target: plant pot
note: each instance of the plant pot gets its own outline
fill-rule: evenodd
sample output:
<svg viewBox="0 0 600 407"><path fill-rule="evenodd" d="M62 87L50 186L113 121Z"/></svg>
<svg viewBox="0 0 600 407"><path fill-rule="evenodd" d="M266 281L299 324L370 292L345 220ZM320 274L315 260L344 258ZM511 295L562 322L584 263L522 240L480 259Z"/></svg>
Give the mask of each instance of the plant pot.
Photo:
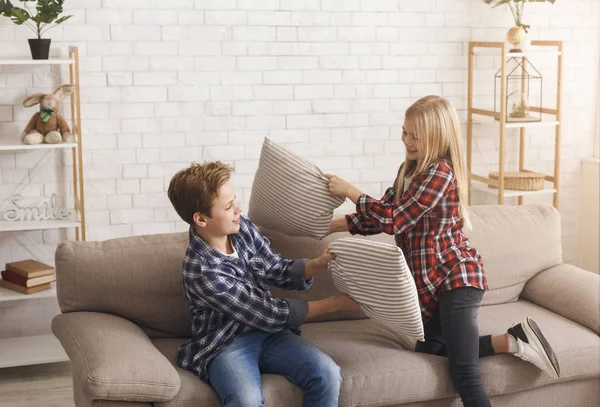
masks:
<svg viewBox="0 0 600 407"><path fill-rule="evenodd" d="M519 45L524 43L526 38L526 32L523 28L518 26L513 26L507 33L507 41L515 47L508 52L523 52L519 47Z"/></svg>
<svg viewBox="0 0 600 407"><path fill-rule="evenodd" d="M51 39L28 39L29 44L32 57L35 60L48 59Z"/></svg>

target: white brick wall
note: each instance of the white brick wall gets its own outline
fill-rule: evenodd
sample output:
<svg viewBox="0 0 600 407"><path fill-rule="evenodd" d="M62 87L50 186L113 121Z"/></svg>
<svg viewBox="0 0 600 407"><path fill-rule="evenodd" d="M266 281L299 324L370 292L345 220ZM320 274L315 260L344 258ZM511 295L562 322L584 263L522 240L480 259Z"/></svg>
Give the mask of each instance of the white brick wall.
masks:
<svg viewBox="0 0 600 407"><path fill-rule="evenodd" d="M238 195L246 208L263 138L268 135L330 172L340 174L375 196L389 185L404 154L399 132L405 109L417 98L434 92L450 98L465 119L468 40L501 41L512 22L507 8L492 9L480 0L235 0L69 0L66 5L74 19L48 32L55 55L71 44L80 46L88 240L185 230L166 198L166 188L172 174L192 161L220 158L237 166ZM529 38L565 40L563 156L561 206L565 260L574 261L577 231L579 171L581 159L592 155L595 94L598 84L600 2L596 0L573 0L547 4L527 4L526 21L532 25ZM35 109L24 109L21 104L26 95L58 85L59 69L44 67L4 67L0 72L0 140L15 140ZM0 159L0 200L18 189L32 197L66 189L54 179L70 161L68 154L49 161L48 167L39 167L39 154L1 154ZM34 255L37 250L25 236L32 237L47 249L40 259L51 262L55 243L72 232L0 234L0 264ZM29 55L26 39L32 37L27 29L0 17L0 57ZM478 126L474 167L479 173L493 170L498 163L497 140L488 127ZM542 131L530 131L527 156L531 167L550 170L553 157L551 138ZM479 72L475 101L490 104L497 59L481 57L476 62ZM547 62L534 60L551 86L554 73ZM516 136L509 136L509 151L516 152ZM493 198L475 195L477 203L494 202ZM516 162L513 152L506 157L510 167ZM534 201L551 202L549 195ZM349 203L340 210L351 210ZM28 185L17 184L23 178Z"/></svg>

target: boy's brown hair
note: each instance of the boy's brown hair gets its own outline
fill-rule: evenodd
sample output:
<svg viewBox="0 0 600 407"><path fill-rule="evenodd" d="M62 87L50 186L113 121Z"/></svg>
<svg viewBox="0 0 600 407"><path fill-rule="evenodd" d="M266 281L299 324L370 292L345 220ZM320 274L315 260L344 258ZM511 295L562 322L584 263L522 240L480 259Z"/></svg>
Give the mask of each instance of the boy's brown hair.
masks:
<svg viewBox="0 0 600 407"><path fill-rule="evenodd" d="M232 167L219 161L214 162L206 162L202 164L193 163L187 168L176 173L171 179L168 190L168 196L174 208L181 218L190 225L194 225L193 214L199 212L210 217L212 214L212 206L213 200L217 197L220 187L226 183L230 178L234 170Z"/></svg>

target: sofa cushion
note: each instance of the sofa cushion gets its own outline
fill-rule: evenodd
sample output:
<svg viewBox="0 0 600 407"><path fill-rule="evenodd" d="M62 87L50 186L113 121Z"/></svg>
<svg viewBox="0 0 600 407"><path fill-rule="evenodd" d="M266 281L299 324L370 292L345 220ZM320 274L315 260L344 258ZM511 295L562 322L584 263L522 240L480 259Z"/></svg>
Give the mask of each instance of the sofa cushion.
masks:
<svg viewBox="0 0 600 407"><path fill-rule="evenodd" d="M265 137L258 166L254 180L250 199L248 216L253 222L290 235L303 236L308 236L319 239L327 234L333 215L333 211L344 202L344 198L334 197L329 193L327 180L315 165L297 156L269 139Z"/></svg>
<svg viewBox="0 0 600 407"><path fill-rule="evenodd" d="M119 317L102 313L82 312L57 315L52 322L52 330L66 351L72 364L75 381L82 390L85 398L123 401L156 402L171 400L180 390L180 377L167 358L162 355L140 328L131 322Z"/></svg>
<svg viewBox="0 0 600 407"><path fill-rule="evenodd" d="M341 367L343 380L340 406L370 405L389 406L425 400L455 396L448 372L447 358L417 353L400 348L394 339L392 331L370 320L315 323L303 325L303 336L329 354ZM554 379L544 374L533 365L511 355L506 354L480 358L480 364L484 386L490 396L516 392L557 382L564 382L600 376L600 337L575 323L526 301L482 307L479 314L480 334L502 334L515 321L520 321L526 316L531 316L536 320L553 347L561 364L561 379Z"/></svg>
<svg viewBox="0 0 600 407"><path fill-rule="evenodd" d="M600 336L577 323L552 312L540 306L524 300L498 305L480 307L479 324L481 333L494 335L503 334L509 326L522 321L527 316L534 318L555 352L560 365L561 376L558 381L568 381L596 377L600 377ZM499 393L512 392L527 388L534 387L557 381L540 372L536 367L513 356L501 355L503 360L496 360L492 357L489 364L484 364L488 358L481 359L484 377L494 372L493 390ZM521 368L510 371L504 365L505 361ZM502 369L503 373L498 375L494 369Z"/></svg>
<svg viewBox="0 0 600 407"><path fill-rule="evenodd" d="M512 206L484 205L469 207L473 228L466 231L472 247L476 248L481 254L489 288L483 300L484 305L498 304L517 300L528 280L541 271L562 263L561 229L560 216L557 210L549 205L516 205Z"/></svg>
<svg viewBox="0 0 600 407"><path fill-rule="evenodd" d="M306 258L315 258L319 256L329 247L330 243L342 237L350 237L349 233L345 232L332 234L327 236L321 240L305 237L289 236L263 226L259 226L260 230L270 241L272 249L287 258L291 259ZM331 273L319 273L314 279L313 284L310 290L303 292L282 290L271 286L271 291L274 296L281 298L292 298L310 301L319 300L338 293L332 280ZM361 311L344 312L340 311L318 317L314 322L323 321L355 319L366 318L367 316ZM389 243L394 245L394 237L389 235L380 234L366 237L362 236L352 236L352 238L369 240Z"/></svg>
<svg viewBox="0 0 600 407"><path fill-rule="evenodd" d="M343 380L339 405L343 407L358 406L393 406L427 400L457 397L449 377L447 358L408 351L397 344L393 331L369 319L352 321L341 321L305 324L303 336L329 354L341 367ZM537 321L553 347L561 364L561 378L554 379L544 374L532 364L508 354L492 356L479 359L484 385L490 396L514 393L555 383L600 377L600 339L597 335L573 322L525 301L481 307L479 317L481 334L502 334L510 324L529 315ZM160 405L166 407L219 406L216 396L210 387L192 374L179 369L182 376L180 393L171 401ZM283 377L263 374L263 392L268 406L302 407L302 392ZM175 351L182 342L178 340L156 339L154 343L161 352L175 364Z"/></svg>
<svg viewBox="0 0 600 407"><path fill-rule="evenodd" d="M330 268L335 286L340 292L348 294L359 303L366 315L378 322L391 328L398 333L401 342L405 347L413 349L417 341L424 339L424 331L419 300L414 279L407 265L402 252L396 245L362 239L344 237L336 240L330 246L330 251L337 256L331 263Z"/></svg>
<svg viewBox="0 0 600 407"><path fill-rule="evenodd" d="M113 239L102 242L71 241L59 244L55 256L58 301L62 312L88 311L112 314L126 318L142 328L150 336L191 336L191 318L181 284L181 271L183 258L188 242L188 233L174 233Z"/></svg>

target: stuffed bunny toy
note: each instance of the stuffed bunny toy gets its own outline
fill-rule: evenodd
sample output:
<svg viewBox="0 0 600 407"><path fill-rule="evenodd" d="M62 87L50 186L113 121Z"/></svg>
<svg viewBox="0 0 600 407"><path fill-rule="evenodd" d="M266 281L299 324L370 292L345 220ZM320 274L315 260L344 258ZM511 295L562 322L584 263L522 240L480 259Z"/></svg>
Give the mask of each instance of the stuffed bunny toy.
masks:
<svg viewBox="0 0 600 407"><path fill-rule="evenodd" d="M22 104L26 107L30 107L40 103L40 112L34 114L20 137L24 144L39 144L44 142L50 144L55 144L62 141L73 142L74 140L66 120L58 113L60 102L63 98L72 94L76 88L72 85L63 85L58 88L51 94L35 94L26 98Z"/></svg>

